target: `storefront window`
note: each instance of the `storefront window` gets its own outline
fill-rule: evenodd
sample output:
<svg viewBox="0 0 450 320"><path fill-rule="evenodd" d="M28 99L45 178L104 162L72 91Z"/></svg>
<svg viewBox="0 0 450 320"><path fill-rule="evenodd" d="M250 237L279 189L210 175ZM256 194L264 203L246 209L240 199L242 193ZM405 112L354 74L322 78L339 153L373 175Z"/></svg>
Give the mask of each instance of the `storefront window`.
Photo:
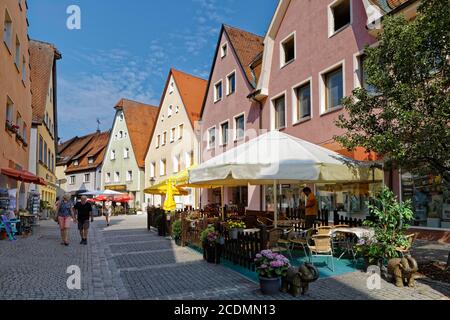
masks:
<svg viewBox="0 0 450 320"><path fill-rule="evenodd" d="M410 200L412 201L414 216L414 221L410 224L417 226L435 228L450 228L450 195L449 190L445 188L440 177L430 176L414 176L408 173L402 174L402 201Z"/></svg>

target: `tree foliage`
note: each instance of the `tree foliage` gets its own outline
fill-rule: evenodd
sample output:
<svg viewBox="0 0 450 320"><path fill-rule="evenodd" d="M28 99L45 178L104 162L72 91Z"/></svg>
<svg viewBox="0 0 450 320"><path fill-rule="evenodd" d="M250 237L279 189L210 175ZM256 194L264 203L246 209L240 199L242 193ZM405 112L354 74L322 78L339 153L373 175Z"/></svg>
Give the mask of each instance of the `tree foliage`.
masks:
<svg viewBox="0 0 450 320"><path fill-rule="evenodd" d="M364 68L367 73L367 83L376 88L376 93L372 93L364 88L356 89L351 97L346 97L342 102L349 115L341 115L336 123L338 127L345 129L346 134L334 138L349 149L364 147L369 151L374 151L383 157L387 165L392 168L402 168L416 174L433 174L442 176L446 182L450 182L450 100L449 93L450 55L449 51L450 15L450 5L448 0L426 0L420 5L417 18L413 21L407 21L402 15L394 16L387 16L383 22L383 31L379 36L378 46L366 48Z"/></svg>

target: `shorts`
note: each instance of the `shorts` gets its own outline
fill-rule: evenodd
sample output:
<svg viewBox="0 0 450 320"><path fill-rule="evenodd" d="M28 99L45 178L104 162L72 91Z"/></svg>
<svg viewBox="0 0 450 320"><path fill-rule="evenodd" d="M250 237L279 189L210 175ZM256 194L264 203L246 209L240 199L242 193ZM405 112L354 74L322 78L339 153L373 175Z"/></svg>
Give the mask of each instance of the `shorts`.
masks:
<svg viewBox="0 0 450 320"><path fill-rule="evenodd" d="M68 229L70 229L71 225L71 223L72 217L68 216L69 217L58 216L58 222L61 230Z"/></svg>
<svg viewBox="0 0 450 320"><path fill-rule="evenodd" d="M90 221L89 220L85 220L83 221L78 221L78 230L80 230L80 231L84 229L85 230L89 229L90 225Z"/></svg>

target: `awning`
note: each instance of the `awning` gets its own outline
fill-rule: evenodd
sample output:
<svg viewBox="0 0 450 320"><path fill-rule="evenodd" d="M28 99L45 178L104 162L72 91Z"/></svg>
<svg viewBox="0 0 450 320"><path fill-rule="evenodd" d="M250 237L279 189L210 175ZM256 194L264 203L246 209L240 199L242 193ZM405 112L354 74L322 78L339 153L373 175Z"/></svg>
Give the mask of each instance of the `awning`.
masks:
<svg viewBox="0 0 450 320"><path fill-rule="evenodd" d="M32 183L34 184L46 186L47 184L45 180L29 172L24 170L20 170L9 168L2 168L0 173L11 178L15 180L27 183Z"/></svg>

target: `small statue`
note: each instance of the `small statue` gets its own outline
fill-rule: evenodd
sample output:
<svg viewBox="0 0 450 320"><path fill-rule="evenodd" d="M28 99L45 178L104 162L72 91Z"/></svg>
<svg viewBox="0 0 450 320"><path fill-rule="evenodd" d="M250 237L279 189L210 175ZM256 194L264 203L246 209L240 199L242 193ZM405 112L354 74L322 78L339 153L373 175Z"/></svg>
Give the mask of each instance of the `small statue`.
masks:
<svg viewBox="0 0 450 320"><path fill-rule="evenodd" d="M292 268L288 269L286 276L282 280L282 287L281 291L285 293L289 293L293 296L297 298L300 294L305 295L309 288L309 283L316 281L319 277L319 273L316 267L310 263L306 263L297 268Z"/></svg>
<svg viewBox="0 0 450 320"><path fill-rule="evenodd" d="M389 260L387 269L388 271L388 280L395 282L396 287L404 287L405 284L411 287L415 287L415 280L414 275L418 270L418 265L416 260L410 255L406 255L405 257L401 258L394 258Z"/></svg>

